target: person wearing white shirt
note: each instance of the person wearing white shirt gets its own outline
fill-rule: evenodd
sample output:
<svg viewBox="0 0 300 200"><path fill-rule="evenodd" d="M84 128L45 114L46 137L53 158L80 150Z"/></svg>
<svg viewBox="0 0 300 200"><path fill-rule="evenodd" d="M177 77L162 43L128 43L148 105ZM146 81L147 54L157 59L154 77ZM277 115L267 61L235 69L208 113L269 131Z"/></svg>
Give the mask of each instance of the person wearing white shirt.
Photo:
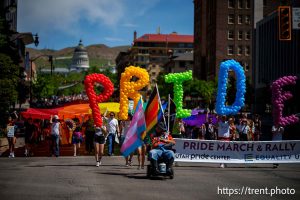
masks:
<svg viewBox="0 0 300 200"><path fill-rule="evenodd" d="M114 146L116 137L118 137L120 132L119 129L118 121L119 120L115 119L115 114L112 112L110 112L110 116L109 118L105 118L106 122L108 137L108 155L111 156L114 154Z"/></svg>
<svg viewBox="0 0 300 200"><path fill-rule="evenodd" d="M272 131L271 129L272 135L272 141L281 141L282 139L283 134L284 132L284 128L282 126L278 125L274 125L273 127L272 125Z"/></svg>
<svg viewBox="0 0 300 200"><path fill-rule="evenodd" d="M284 128L278 124L274 125L273 125L271 130L272 134L272 141L281 141L282 139L283 134L284 132ZM276 164L275 162L273 165L273 168L277 168L278 166L277 162Z"/></svg>
<svg viewBox="0 0 300 200"><path fill-rule="evenodd" d="M57 158L59 155L59 142L60 138L61 128L59 120L59 117L56 115L55 114L53 118L51 114L50 124L51 122L51 140L50 151L51 155L50 155L51 157L54 153Z"/></svg>
<svg viewBox="0 0 300 200"><path fill-rule="evenodd" d="M229 124L227 120L226 122L226 117L224 114L221 118L221 122L220 120L217 125L218 131L218 140L226 141L230 141L230 135Z"/></svg>
<svg viewBox="0 0 300 200"><path fill-rule="evenodd" d="M222 115L221 118L221 120L217 123L218 133L218 140L225 141L230 141L230 125L226 119L226 115ZM223 163L221 163L220 166L220 168L224 168L227 166Z"/></svg>

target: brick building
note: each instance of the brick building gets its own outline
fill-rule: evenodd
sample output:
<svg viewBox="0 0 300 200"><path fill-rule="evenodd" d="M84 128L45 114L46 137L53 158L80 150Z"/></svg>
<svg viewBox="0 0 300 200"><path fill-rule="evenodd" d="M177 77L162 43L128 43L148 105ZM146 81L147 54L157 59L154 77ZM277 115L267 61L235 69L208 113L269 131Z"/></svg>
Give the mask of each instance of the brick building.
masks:
<svg viewBox="0 0 300 200"><path fill-rule="evenodd" d="M194 0L194 36L195 40L194 59L194 76L200 79L208 80L212 80L216 77L221 62L228 59L236 59L244 68L247 76L251 81L252 69L252 38L253 16L253 0Z"/></svg>
<svg viewBox="0 0 300 200"><path fill-rule="evenodd" d="M137 38L136 31L134 34L134 39L130 54L131 64L145 68L149 72L151 85L156 84L156 79L160 72L164 70L163 66L168 62L173 54L191 52L193 51L193 35L181 35L174 32L170 34L159 34L161 33L153 34L145 34Z"/></svg>

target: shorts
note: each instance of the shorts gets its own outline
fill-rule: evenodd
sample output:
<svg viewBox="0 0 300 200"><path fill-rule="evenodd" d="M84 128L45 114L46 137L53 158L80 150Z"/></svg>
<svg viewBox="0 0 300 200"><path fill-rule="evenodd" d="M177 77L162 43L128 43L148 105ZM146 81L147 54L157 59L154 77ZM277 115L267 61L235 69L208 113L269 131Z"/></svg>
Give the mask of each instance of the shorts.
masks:
<svg viewBox="0 0 300 200"><path fill-rule="evenodd" d="M72 144L78 144L83 142L83 138L80 132L75 132L72 136Z"/></svg>
<svg viewBox="0 0 300 200"><path fill-rule="evenodd" d="M94 140L95 143L104 144L105 144L105 139L104 135L98 136L99 135L95 135Z"/></svg>
<svg viewBox="0 0 300 200"><path fill-rule="evenodd" d="M82 136L78 137L76 136L72 136L72 144L78 144L83 142L83 140Z"/></svg>

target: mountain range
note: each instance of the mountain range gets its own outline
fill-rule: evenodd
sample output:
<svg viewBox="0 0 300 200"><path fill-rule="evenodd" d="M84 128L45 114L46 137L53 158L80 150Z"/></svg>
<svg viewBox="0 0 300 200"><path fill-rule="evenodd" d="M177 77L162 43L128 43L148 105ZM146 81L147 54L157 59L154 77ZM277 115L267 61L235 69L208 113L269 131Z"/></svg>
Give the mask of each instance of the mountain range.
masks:
<svg viewBox="0 0 300 200"><path fill-rule="evenodd" d="M90 45L85 47L88 53L89 58L90 66L95 66L100 67L106 65L111 65L115 64L115 59L119 53L119 52L123 51L127 51L130 47L129 45L127 46L123 46L109 47L103 44L93 44L95 45ZM69 67L71 63L73 54L76 47L68 47L58 50L46 49L42 49L26 48L26 51L28 51L31 59L35 59L37 57L41 55L52 55L53 57L55 67L63 67L61 68ZM46 68L50 66L47 56L43 56L35 60L36 65L41 66L45 66Z"/></svg>

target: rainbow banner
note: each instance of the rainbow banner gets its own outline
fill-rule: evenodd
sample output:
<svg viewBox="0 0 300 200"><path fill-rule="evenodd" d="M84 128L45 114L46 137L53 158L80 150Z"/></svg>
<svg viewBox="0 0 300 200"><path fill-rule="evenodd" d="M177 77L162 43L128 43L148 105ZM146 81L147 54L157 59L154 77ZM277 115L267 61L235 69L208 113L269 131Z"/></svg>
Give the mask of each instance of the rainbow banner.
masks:
<svg viewBox="0 0 300 200"><path fill-rule="evenodd" d="M140 98L136 107L135 112L133 116L133 118L131 122L128 130L126 134L125 139L123 143L121 148L121 152L124 157L126 157L131 153L140 146L142 145L142 141L141 137L142 133L146 130L146 125L144 112L143 110L142 99Z"/></svg>
<svg viewBox="0 0 300 200"><path fill-rule="evenodd" d="M157 86L156 85L153 91L150 96L147 106L145 110L145 116L146 124L147 128L145 133L146 134L142 135L143 140L146 136L147 135L149 135L152 130L153 130L155 126L160 120L163 116L163 111L161 110L165 108L166 108L167 104L164 104L162 109L161 108L160 104L160 100Z"/></svg>

